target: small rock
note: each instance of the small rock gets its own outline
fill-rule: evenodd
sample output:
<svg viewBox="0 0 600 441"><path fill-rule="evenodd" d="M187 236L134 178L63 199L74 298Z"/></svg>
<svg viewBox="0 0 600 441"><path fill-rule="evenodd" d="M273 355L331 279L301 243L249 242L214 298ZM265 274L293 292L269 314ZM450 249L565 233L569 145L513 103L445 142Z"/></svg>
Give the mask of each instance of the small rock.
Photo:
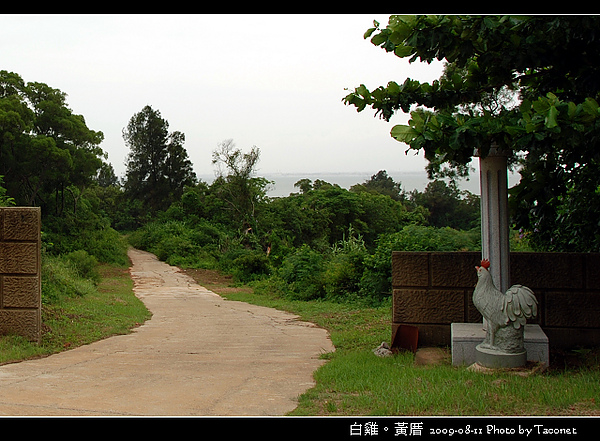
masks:
<svg viewBox="0 0 600 441"><path fill-rule="evenodd" d="M380 357L387 357L392 355L392 352L389 346L386 342L382 342L380 346L377 348L373 350L374 354Z"/></svg>
<svg viewBox="0 0 600 441"><path fill-rule="evenodd" d="M487 373L491 373L491 369L483 366L477 363L474 363L467 367L467 371L476 372Z"/></svg>

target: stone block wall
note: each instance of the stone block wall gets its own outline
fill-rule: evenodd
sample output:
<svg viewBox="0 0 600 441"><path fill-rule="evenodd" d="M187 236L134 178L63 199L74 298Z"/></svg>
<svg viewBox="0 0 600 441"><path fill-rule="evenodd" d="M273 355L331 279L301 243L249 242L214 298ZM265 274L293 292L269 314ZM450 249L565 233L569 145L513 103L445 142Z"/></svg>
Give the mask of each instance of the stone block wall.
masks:
<svg viewBox="0 0 600 441"><path fill-rule="evenodd" d="M41 336L41 211L39 207L0 207L0 335L15 334L23 336L32 341L40 342Z"/></svg>
<svg viewBox="0 0 600 441"><path fill-rule="evenodd" d="M419 329L419 346L443 346L451 344L450 323L470 323L481 322L482 318L472 302L472 296L477 280L475 266L480 264L481 256L480 252L394 252L392 256L393 309L392 314L392 342L399 324L416 325ZM563 349L581 346L600 346L600 253L510 253L510 270L511 284L519 284L527 286L533 290L539 302L538 318L527 322L539 324L549 338L550 347Z"/></svg>

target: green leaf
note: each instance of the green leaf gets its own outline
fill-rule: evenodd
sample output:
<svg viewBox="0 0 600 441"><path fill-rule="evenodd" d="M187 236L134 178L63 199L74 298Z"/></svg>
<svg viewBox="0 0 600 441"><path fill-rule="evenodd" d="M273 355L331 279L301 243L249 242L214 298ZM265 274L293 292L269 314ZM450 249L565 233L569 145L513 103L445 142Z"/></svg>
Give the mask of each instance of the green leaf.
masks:
<svg viewBox="0 0 600 441"><path fill-rule="evenodd" d="M377 28L369 28L364 34L363 38L365 39L369 38L376 29Z"/></svg>
<svg viewBox="0 0 600 441"><path fill-rule="evenodd" d="M371 39L371 43L377 46L378 46L387 41L388 37L389 36L385 33L381 32L378 34L374 35Z"/></svg>
<svg viewBox="0 0 600 441"><path fill-rule="evenodd" d="M395 55L401 58L407 57L413 53L414 49L413 47L404 45L406 46L397 46L394 51Z"/></svg>
<svg viewBox="0 0 600 441"><path fill-rule="evenodd" d="M412 126L422 128L420 129L424 128L425 120L423 117L422 113L418 111L414 111L412 112L411 113L411 120Z"/></svg>
<svg viewBox="0 0 600 441"><path fill-rule="evenodd" d="M494 29L498 27L499 25L498 19L490 16L486 16L483 21L485 26L490 29Z"/></svg>
<svg viewBox="0 0 600 441"><path fill-rule="evenodd" d="M362 84L356 89L356 93L357 93L361 96L366 99L368 99L371 95L369 91L364 84Z"/></svg>
<svg viewBox="0 0 600 441"><path fill-rule="evenodd" d="M420 85L420 93L424 93L424 94L428 93L432 93L434 89L433 88L431 84L427 83L423 83L421 84Z"/></svg>
<svg viewBox="0 0 600 441"><path fill-rule="evenodd" d="M419 133L413 128L409 126L401 125L397 125L392 128L390 133L393 138L400 142L408 143L414 139Z"/></svg>
<svg viewBox="0 0 600 441"><path fill-rule="evenodd" d="M389 26L393 28L400 26L405 26L410 27L414 26L415 22L417 21L417 17L413 15L392 15L389 19Z"/></svg>
<svg viewBox="0 0 600 441"><path fill-rule="evenodd" d="M545 122L545 126L548 128L554 128L558 126L557 120L558 114L559 113L557 108L553 105L549 107L549 109L546 116Z"/></svg>
<svg viewBox="0 0 600 441"><path fill-rule="evenodd" d="M539 100L532 102L532 107L536 113L545 114L547 113L550 106L550 105L547 99L541 97L537 99Z"/></svg>
<svg viewBox="0 0 600 441"><path fill-rule="evenodd" d="M584 102L582 104L582 108L584 112L591 116L597 117L599 112L599 106L597 102L593 99L591 98L586 98Z"/></svg>
<svg viewBox="0 0 600 441"><path fill-rule="evenodd" d="M463 83L463 78L457 73L456 73L451 76L451 81L454 87L458 89L462 87Z"/></svg>
<svg viewBox="0 0 600 441"><path fill-rule="evenodd" d="M387 90L389 94L398 94L400 91L400 87L396 82L392 81L390 81L387 86Z"/></svg>
<svg viewBox="0 0 600 441"><path fill-rule="evenodd" d="M567 105L567 113L569 118L572 119L575 117L577 109L577 107L574 102L569 102Z"/></svg>
<svg viewBox="0 0 600 441"><path fill-rule="evenodd" d="M546 96L547 96L548 100L554 105L559 102L558 97L554 94L552 92L548 92Z"/></svg>

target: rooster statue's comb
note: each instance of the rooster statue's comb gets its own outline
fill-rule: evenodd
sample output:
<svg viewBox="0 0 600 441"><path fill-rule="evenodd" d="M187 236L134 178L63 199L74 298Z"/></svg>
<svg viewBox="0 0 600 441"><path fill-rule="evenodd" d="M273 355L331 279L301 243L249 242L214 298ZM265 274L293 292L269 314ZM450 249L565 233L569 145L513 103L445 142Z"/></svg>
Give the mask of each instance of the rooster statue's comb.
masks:
<svg viewBox="0 0 600 441"><path fill-rule="evenodd" d="M490 263L488 259L483 259L481 262L481 267L486 268L484 269L489 269L490 265Z"/></svg>

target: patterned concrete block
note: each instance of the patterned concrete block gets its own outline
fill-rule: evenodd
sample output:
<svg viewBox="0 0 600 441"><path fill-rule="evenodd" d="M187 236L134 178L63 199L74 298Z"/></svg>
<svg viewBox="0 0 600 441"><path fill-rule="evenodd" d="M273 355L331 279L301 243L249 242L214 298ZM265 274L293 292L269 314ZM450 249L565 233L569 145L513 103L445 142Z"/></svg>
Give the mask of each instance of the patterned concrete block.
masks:
<svg viewBox="0 0 600 441"><path fill-rule="evenodd" d="M36 207L0 207L0 334L15 334L23 336L33 341L40 341L41 337L41 210Z"/></svg>
<svg viewBox="0 0 600 441"><path fill-rule="evenodd" d="M1 307L6 308L40 308L40 291L41 293L40 278L37 276L30 277L22 276L4 276L1 286L2 288L2 300Z"/></svg>
<svg viewBox="0 0 600 441"><path fill-rule="evenodd" d="M401 324L416 325L419 329L419 341L431 345L446 345L450 343L450 323L481 323L482 318L472 302L472 296L477 279L474 266L479 264L481 257L480 252L393 252L392 257L392 280L393 290L392 329ZM532 289L538 301L538 317L527 321L532 325L538 325L550 339L550 344L557 348L572 348L578 346L594 346L600 343L600 253L510 253L511 284L522 284Z"/></svg>
<svg viewBox="0 0 600 441"><path fill-rule="evenodd" d="M392 253L392 278L394 286L429 286L429 257L428 253Z"/></svg>
<svg viewBox="0 0 600 441"><path fill-rule="evenodd" d="M10 209L4 210L5 214L4 213L3 225L4 235L2 240L7 241L39 241L40 231L40 210L27 207L11 207Z"/></svg>
<svg viewBox="0 0 600 441"><path fill-rule="evenodd" d="M393 321L400 323L419 323L442 324L449 324L455 321L465 321L463 304L464 300L464 292L461 290L433 290L398 289L394 291L394 298Z"/></svg>
<svg viewBox="0 0 600 441"><path fill-rule="evenodd" d="M34 275L38 273L39 257L39 245L35 243L5 242L0 242L0 274L29 274Z"/></svg>

